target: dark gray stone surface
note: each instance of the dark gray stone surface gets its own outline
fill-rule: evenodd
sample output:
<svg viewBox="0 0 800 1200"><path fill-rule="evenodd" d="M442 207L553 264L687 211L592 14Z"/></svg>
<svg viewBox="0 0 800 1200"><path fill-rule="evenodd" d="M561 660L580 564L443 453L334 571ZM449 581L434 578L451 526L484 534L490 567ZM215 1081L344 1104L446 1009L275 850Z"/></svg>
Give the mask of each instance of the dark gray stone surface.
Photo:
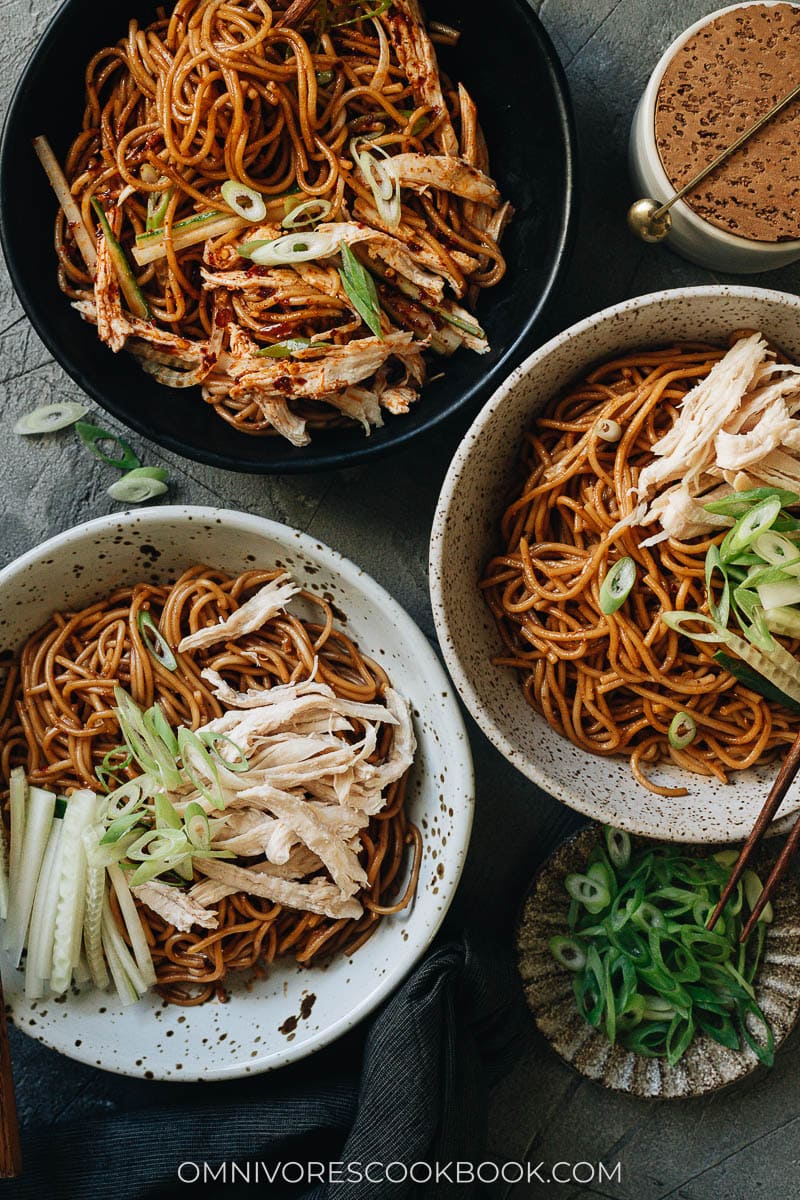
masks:
<svg viewBox="0 0 800 1200"><path fill-rule="evenodd" d="M800 1039L792 1038L770 1074L760 1072L736 1089L699 1102L652 1104L612 1095L581 1079L555 1057L531 1027L514 1071L494 1090L490 1141L495 1157L547 1164L570 1162L622 1164L622 1183L598 1179L583 1187L532 1182L491 1190L499 1198L610 1196L633 1200L748 1200L753 1195L796 1196L800 1145ZM579 128L581 212L576 250L561 297L550 312L542 337L623 298L662 288L722 280L658 248L644 247L630 238L623 219L631 197L626 168L627 131L636 101L662 49L688 24L716 7L715 0L533 0L567 69ZM357 561L395 595L433 639L426 578L427 540L440 482L463 429L452 427L411 451L369 467L312 478L267 479L232 475L186 462L133 438L151 462L169 466L174 502L214 503L266 515L311 532ZM3 271L0 281L0 423L4 435L0 474L0 565L57 531L112 510L106 470L88 456L74 455L71 437L52 437L45 446L9 435L15 417L36 403L81 395L32 333ZM508 940L524 885L548 850L580 820L517 775L472 727L479 802L472 848L452 919L455 926L465 917ZM14 1031L13 1050L22 1122L39 1125L92 1116L125 1105L160 1103L195 1094L187 1087L126 1081L67 1061ZM0 96L5 102L22 63L56 5L50 0L0 0ZM755 284L796 292L800 270L789 268L750 280ZM295 1071L298 1082L326 1066L326 1053ZM248 1080L241 1090L264 1086Z"/></svg>

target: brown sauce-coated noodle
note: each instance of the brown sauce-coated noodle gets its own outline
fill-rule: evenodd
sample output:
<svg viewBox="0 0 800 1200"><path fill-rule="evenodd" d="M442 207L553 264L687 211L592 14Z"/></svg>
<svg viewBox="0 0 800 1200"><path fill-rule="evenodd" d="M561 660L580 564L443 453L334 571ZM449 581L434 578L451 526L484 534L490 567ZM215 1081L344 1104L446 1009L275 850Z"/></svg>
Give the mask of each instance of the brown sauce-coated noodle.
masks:
<svg viewBox="0 0 800 1200"><path fill-rule="evenodd" d="M113 710L113 687L119 683L142 708L158 701L171 725L200 726L223 712L199 672L213 666L237 691L309 679L317 659L317 678L331 686L337 695L367 703L380 698L389 680L381 667L363 655L351 638L335 626L331 604L307 591L299 595L319 609L319 619L310 622L284 611L258 631L222 645L175 655L179 666L173 673L159 664L144 646L137 623L140 612L149 611L171 648L189 633L229 616L242 602L282 571L250 571L236 578L200 565L185 572L172 586L144 584L124 588L76 613L58 613L26 642L18 662L10 667L0 699L0 767L4 789L13 765L24 764L31 783L63 794L81 786L100 790L95 769L121 738ZM179 932L142 904L137 905L153 955L160 994L172 1003L199 1004L216 995L224 999L224 982L229 971L243 969L261 973L277 957L288 953L305 965L335 953L352 953L372 935L383 916L410 905L417 885L422 837L405 812L405 777L387 789L385 805L362 834L362 860L369 882L359 895L365 913L358 919L338 920L286 908L257 897L237 893L220 901L218 929ZM372 761L381 761L391 748L392 728L384 725ZM408 847L413 851L408 885L402 888Z"/></svg>
<svg viewBox="0 0 800 1200"><path fill-rule="evenodd" d="M190 246L175 245L174 226L201 213L233 214L219 193L228 178L262 193L276 237L288 204L320 197L331 205L326 221L357 221L383 231L369 184L354 167L350 139L363 136L388 154L441 155L443 146L486 174L489 160L472 99L439 74L436 63L409 65L397 51L398 21L416 27L417 17L391 11L371 19L372 5L330 0L324 20L322 6L313 4L287 24L287 0L180 0L144 28L131 19L127 36L96 53L87 66L83 125L67 154L64 173L88 231L98 229L93 197L106 209L147 302L157 337L141 325L127 340L145 367L166 383L170 368L212 363L208 344L216 328L226 326L223 352L237 356L289 339L317 337L338 347L371 335L343 288L330 258L279 271L254 266L228 249L246 238L241 226ZM499 211L438 185L419 191L402 187L402 225L392 233L416 264L449 281L450 293L472 307L480 291L502 279L506 265L498 243L510 210ZM292 413L316 429L349 422L357 398L345 393L347 379L330 398L310 399L285 376L267 393L249 383L236 388L223 360L204 394L222 418L245 433L275 434L275 406L289 399ZM398 271L361 249L356 251L375 274L387 331L412 331L421 339L443 324L397 285ZM60 286L71 299L94 305L94 281L62 211L55 226ZM147 232L149 197L152 224L164 230L166 257L139 266L131 259L136 237ZM368 388L417 387L420 379L402 380L402 363L392 357L385 368L348 381ZM226 262L251 275L249 282L209 283L201 272L210 265L208 250L213 247L215 280ZM425 103L426 80L435 79L441 104ZM385 404L392 411L405 411L407 396ZM188 340L190 346L166 343L166 335Z"/></svg>
<svg viewBox="0 0 800 1200"><path fill-rule="evenodd" d="M720 542L725 532L680 543L674 538L645 549L638 544L656 528L627 527L609 536L618 519L633 511L638 474L652 458L651 446L674 422L680 401L725 353L713 346L685 344L672 348L631 353L597 367L538 418L523 440L520 480L501 519L502 552L488 563L481 584L505 647L493 661L518 670L526 699L560 733L591 754L628 757L636 780L659 795L685 796L688 788L662 786L648 777L657 765L668 760L690 772L727 781L731 773L751 767L794 739L799 718L740 684L712 657L718 646L694 642L669 629L661 620L662 610L708 611L705 602L705 556L710 544ZM610 562L626 555L634 559L638 577L628 599L615 614L603 615L599 601L600 583ZM698 724L695 740L683 750L669 744L669 723L680 710L690 711ZM595 429L602 418L619 423L623 434L615 445L601 440ZM800 642L785 641L790 652L798 653Z"/></svg>

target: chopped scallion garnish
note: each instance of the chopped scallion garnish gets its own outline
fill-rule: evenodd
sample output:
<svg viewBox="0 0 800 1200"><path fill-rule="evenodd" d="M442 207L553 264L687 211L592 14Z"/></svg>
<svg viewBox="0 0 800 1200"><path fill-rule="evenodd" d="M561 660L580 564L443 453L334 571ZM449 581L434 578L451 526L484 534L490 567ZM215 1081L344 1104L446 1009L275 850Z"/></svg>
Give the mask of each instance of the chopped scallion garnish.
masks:
<svg viewBox="0 0 800 1200"><path fill-rule="evenodd" d="M604 614L609 615L617 611L627 598L635 583L637 570L634 560L629 557L623 557L615 562L608 571L601 586L599 597L601 610Z"/></svg>
<svg viewBox="0 0 800 1200"><path fill-rule="evenodd" d="M177 660L171 648L159 630L150 612L142 609L137 616L137 625L143 641L148 651L157 662L171 672L175 671L178 665Z"/></svg>
<svg viewBox="0 0 800 1200"><path fill-rule="evenodd" d="M142 466L135 452L127 442L117 435L87 422L79 421L75 425L75 429L84 445L88 448L93 455L108 465L124 471L128 471ZM112 457L103 450L103 443L110 443L118 447L120 452L117 458Z"/></svg>
<svg viewBox="0 0 800 1200"><path fill-rule="evenodd" d="M14 433L25 436L56 432L76 423L87 413L89 407L73 401L66 401L39 406L19 418L14 426Z"/></svg>

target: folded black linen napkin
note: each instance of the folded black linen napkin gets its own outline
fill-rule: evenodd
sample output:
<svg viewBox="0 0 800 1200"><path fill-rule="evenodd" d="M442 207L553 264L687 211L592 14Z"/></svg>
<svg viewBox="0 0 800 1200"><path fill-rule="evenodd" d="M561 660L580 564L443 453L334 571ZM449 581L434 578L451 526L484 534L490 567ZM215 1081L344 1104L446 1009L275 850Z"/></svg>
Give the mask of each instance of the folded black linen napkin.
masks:
<svg viewBox="0 0 800 1200"><path fill-rule="evenodd" d="M249 1081L237 1098L235 1084L179 1085L179 1103L122 1111L96 1119L27 1132L24 1137L25 1175L18 1181L1 1185L0 1196L9 1200L156 1200L196 1194L220 1200L249 1188L276 1197L302 1197L307 1200L357 1200L386 1196L398 1200L456 1194L461 1198L479 1193L477 1184L455 1181L456 1163L477 1163L485 1159L487 1090L510 1067L526 1018L510 955L471 936L440 945L429 954L368 1025L358 1074L358 1053L350 1056L354 1066L316 1074L310 1069L305 1085L283 1084L284 1071Z"/></svg>

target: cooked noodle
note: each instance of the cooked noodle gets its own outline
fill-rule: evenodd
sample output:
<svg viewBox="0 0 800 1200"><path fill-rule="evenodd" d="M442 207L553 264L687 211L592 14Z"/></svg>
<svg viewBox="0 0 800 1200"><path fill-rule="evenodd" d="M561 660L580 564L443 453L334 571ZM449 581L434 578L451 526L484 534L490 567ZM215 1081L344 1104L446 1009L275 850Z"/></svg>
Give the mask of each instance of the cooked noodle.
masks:
<svg viewBox="0 0 800 1200"><path fill-rule="evenodd" d="M424 378L423 350L429 337L446 354L462 343L484 349L465 310L451 323L432 313L427 285L415 299L401 266L405 260L451 294L472 307L480 290L498 283L506 267L497 241L511 212L493 188L491 204L473 198L472 180L485 181L489 157L469 93L442 77L415 0L398 0L377 18L368 15L378 5L331 1L326 6L256 0L182 0L143 29L132 19L126 38L96 54L87 67L84 124L68 153L64 171L88 231L98 229L93 197L105 207L149 306L152 319L135 321L122 309L117 288L87 266L64 211L59 212L56 233L61 287L115 350L126 344L146 369L172 387L204 382L204 397L226 421L249 434L282 433L300 445L312 429L356 419L368 425L380 422L380 408L406 412ZM372 243L360 243L356 253L377 277L384 338L406 330L414 336L391 356L380 349L349 300L331 258L285 267L252 267L231 248L252 238L277 238L289 206L314 196L331 203L326 222L357 222L383 234L392 253L373 254ZM365 137L372 151L426 156L441 175L443 153L473 173L455 192L446 177L402 186L401 225L390 229L381 219L372 190L352 158L352 137ZM260 192L269 205L261 230L243 222L207 242L176 249L176 225L200 213L232 215L219 189L228 178ZM131 255L147 224L148 197L157 208L165 196L162 223L165 256L137 268ZM349 346L344 369L314 391L303 365ZM259 349L289 338L312 338L322 343L282 362L254 356ZM358 365L364 354L373 360L369 370Z"/></svg>
<svg viewBox="0 0 800 1200"><path fill-rule="evenodd" d="M113 687L120 683L142 707L158 701L171 725L198 727L223 711L199 672L210 666L238 691L309 679L317 662L316 679L328 684L338 696L368 703L381 696L389 680L380 666L363 655L351 638L335 627L332 605L312 593L301 592L303 599L319 608L319 620L309 621L283 611L256 633L209 649L177 654L178 670L170 671L154 659L142 641L137 619L140 612L149 611L172 647L189 633L230 615L245 599L282 572L250 571L236 578L202 566L186 571L172 587L143 584L124 588L76 613L58 613L24 645L18 664L11 667L0 703L1 768L6 787L12 766L23 763L31 783L62 793L81 786L100 790L95 769L121 739L113 707ZM172 1003L199 1004L216 995L224 997L223 983L230 970L245 968L261 971L278 956L289 953L305 965L332 953L352 953L373 933L383 915L397 911L411 903L419 874L421 837L405 812L406 778L387 788L384 807L361 834L368 885L358 894L365 911L361 919L338 919L292 910L240 892L219 902L219 928L178 931L140 902L139 911L152 952L161 994ZM391 746L392 727L384 726L372 761L382 762ZM407 847L413 847L413 863L407 888L399 895ZM118 777L135 777L134 766Z"/></svg>
<svg viewBox="0 0 800 1200"><path fill-rule="evenodd" d="M482 585L506 648L494 661L519 670L526 699L556 729L588 753L628 756L635 779L659 795L682 796L688 789L659 785L648 774L666 760L690 771L726 781L731 773L756 765L796 736L798 717L741 685L713 657L716 647L681 637L661 622L662 610L706 611L705 556L710 544L722 542L723 534L681 542L671 538L647 549L639 546L645 535L639 527L613 528L635 508L638 473L653 457L650 448L676 419L679 402L725 353L712 346L684 344L673 348L633 353L599 366L540 417L525 436L521 459L524 481L502 517L503 552L488 563ZM637 563L637 581L627 601L612 616L601 613L599 587L611 562L628 555ZM673 748L667 736L673 716L688 710L697 722L697 737L684 749ZM616 445L601 440L596 427L602 419L617 421L623 433ZM800 642L785 642L792 654L800 650Z"/></svg>

